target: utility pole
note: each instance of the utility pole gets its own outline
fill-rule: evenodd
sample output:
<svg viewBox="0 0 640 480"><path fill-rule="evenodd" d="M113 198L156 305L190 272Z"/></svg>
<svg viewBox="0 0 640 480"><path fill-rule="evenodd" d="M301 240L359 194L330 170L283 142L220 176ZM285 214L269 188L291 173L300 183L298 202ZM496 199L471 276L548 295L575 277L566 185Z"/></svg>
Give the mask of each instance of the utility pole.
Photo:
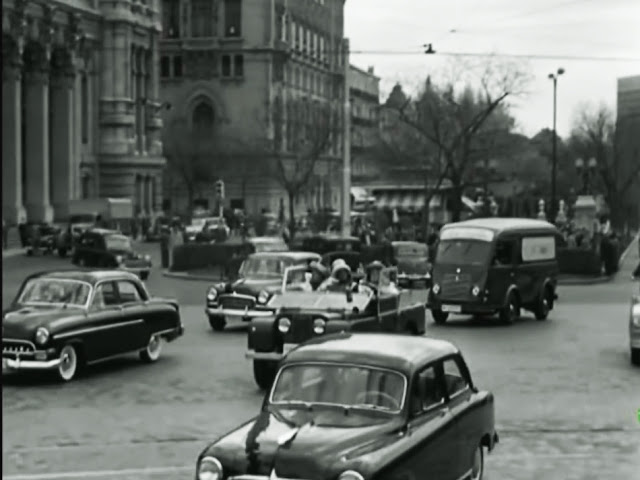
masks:
<svg viewBox="0 0 640 480"><path fill-rule="evenodd" d="M351 236L351 142L351 107L350 103L349 72L350 61L349 54L349 40L344 38L342 56L343 60L344 74L344 100L343 127L343 159L342 182L342 199L341 212L342 234L346 236Z"/></svg>
<svg viewBox="0 0 640 480"><path fill-rule="evenodd" d="M547 76L553 81L553 127L552 150L552 167L551 190L551 204L549 210L549 220L551 223L555 223L556 211L556 195L557 173L557 134L556 125L557 103L557 83L559 76L565 72L564 68L559 68L556 73L551 73Z"/></svg>

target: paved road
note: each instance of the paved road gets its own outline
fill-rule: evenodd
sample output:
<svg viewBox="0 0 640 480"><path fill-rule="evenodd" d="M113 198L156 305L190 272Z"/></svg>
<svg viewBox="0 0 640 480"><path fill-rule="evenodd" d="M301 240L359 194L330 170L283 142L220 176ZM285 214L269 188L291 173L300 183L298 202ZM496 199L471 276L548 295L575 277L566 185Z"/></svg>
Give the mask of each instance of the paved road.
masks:
<svg viewBox="0 0 640 480"><path fill-rule="evenodd" d="M59 385L43 377L3 378L3 477L7 480L38 480L84 478L145 478L164 480L193 477L194 459L207 441L254 415L262 399L253 382L250 363L243 358L247 335L240 328L216 334L209 330L202 312L202 300L207 284L164 278L156 270L147 284L154 293L179 297L187 330L184 337L166 347L163 358L154 365L141 365L134 356L97 367L75 383ZM463 348L477 385L495 392L501 443L486 462L487 479L636 479L640 468L640 425L636 413L640 406L640 370L629 365L627 329L630 293L635 286L627 279L638 256L633 249L624 270L615 282L601 285L560 288L560 304L547 323L525 318L512 326L458 319L443 327L430 324L426 335L451 340ZM3 261L3 304L12 297L26 272L61 265L60 259L15 257Z"/></svg>

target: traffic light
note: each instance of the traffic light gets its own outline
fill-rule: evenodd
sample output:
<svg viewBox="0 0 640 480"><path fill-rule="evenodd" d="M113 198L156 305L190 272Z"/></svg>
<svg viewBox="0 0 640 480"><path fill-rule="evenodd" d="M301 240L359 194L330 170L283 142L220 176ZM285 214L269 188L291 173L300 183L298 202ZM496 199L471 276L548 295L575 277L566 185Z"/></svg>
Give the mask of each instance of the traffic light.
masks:
<svg viewBox="0 0 640 480"><path fill-rule="evenodd" d="M225 198L225 188L224 181L222 180L217 180L215 184L216 194L218 198Z"/></svg>

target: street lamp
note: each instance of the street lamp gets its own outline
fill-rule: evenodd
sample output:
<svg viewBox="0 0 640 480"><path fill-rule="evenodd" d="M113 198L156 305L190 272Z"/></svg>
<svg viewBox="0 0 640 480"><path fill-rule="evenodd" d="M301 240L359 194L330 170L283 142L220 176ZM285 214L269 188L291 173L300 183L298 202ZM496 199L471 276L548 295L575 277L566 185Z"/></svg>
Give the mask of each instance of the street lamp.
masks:
<svg viewBox="0 0 640 480"><path fill-rule="evenodd" d="M591 180L594 173L597 167L597 160L593 156L586 162L581 158L577 158L575 161L575 166L579 176L582 181L582 186L581 190L583 195L587 195L591 194Z"/></svg>
<svg viewBox="0 0 640 480"><path fill-rule="evenodd" d="M553 80L553 128L552 151L552 168L551 191L550 219L555 220L556 210L556 194L557 172L557 139L556 124L557 102L557 83L559 76L565 73L564 68L558 68L556 72L548 75L549 79Z"/></svg>

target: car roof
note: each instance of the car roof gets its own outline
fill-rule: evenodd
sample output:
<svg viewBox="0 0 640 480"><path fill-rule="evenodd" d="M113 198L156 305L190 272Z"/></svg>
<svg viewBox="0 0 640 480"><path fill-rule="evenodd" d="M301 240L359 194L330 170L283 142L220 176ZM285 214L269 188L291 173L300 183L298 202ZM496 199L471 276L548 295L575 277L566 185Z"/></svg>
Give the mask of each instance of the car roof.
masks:
<svg viewBox="0 0 640 480"><path fill-rule="evenodd" d="M98 228L92 228L85 233L91 233L101 235L120 235L124 236L119 231L110 229Z"/></svg>
<svg viewBox="0 0 640 480"><path fill-rule="evenodd" d="M426 246L424 243L416 241L393 241L390 243L394 246L416 246L414 245Z"/></svg>
<svg viewBox="0 0 640 480"><path fill-rule="evenodd" d="M283 239L279 237L260 236L262 237L253 237L248 240L249 242L254 243L277 243L275 244L285 243Z"/></svg>
<svg viewBox="0 0 640 480"><path fill-rule="evenodd" d="M310 239L321 239L329 241L344 241L346 240L359 242L361 240L359 238L351 236L345 236L338 234L316 234L305 238L305 240Z"/></svg>
<svg viewBox="0 0 640 480"><path fill-rule="evenodd" d="M533 219L519 218L480 218L447 224L442 227L442 230L459 227L476 227L489 229L497 233L505 231L534 230L543 230L556 233L557 229L554 225L546 221Z"/></svg>
<svg viewBox="0 0 640 480"><path fill-rule="evenodd" d="M410 375L416 370L429 363L446 356L458 354L459 350L456 346L447 341L424 337L391 334L369 333L343 333L318 337L290 351L286 358L284 363L313 362L329 362L361 364L381 368L389 368Z"/></svg>
<svg viewBox="0 0 640 480"><path fill-rule="evenodd" d="M68 270L59 270L43 271L30 275L27 279L38 278L53 278L58 279L82 281L93 285L100 281L109 280L126 279L131 280L139 278L134 274L129 272L117 270L88 270L70 269Z"/></svg>
<svg viewBox="0 0 640 480"><path fill-rule="evenodd" d="M311 252L289 251L283 251L281 252L259 252L251 254L248 258L285 258L295 260L318 259L322 257L319 254Z"/></svg>

